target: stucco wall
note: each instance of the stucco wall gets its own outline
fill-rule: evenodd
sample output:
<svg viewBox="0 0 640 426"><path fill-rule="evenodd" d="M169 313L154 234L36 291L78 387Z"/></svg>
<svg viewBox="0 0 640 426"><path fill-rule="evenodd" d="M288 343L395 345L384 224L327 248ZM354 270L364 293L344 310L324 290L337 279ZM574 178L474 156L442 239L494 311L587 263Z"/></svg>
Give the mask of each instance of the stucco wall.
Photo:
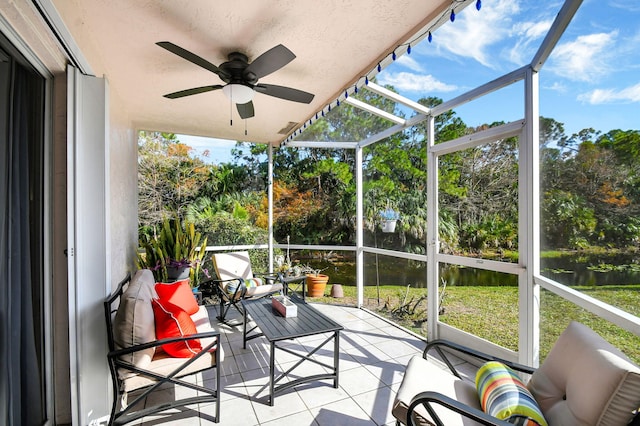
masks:
<svg viewBox="0 0 640 426"><path fill-rule="evenodd" d="M50 223L49 270L50 297L48 309L51 315L51 335L46 336L52 355L49 361L50 370L45 375L52 380L48 393L54 400L50 401L55 424L70 424L72 419L69 369L68 282L66 249L67 245L67 90L65 67L67 60L57 41L38 14L30 0L17 0L9 2L0 2L0 28L27 57L35 58L37 67L50 81L49 125L50 137L47 141L49 172L45 183L50 192L50 217L44 219ZM133 270L137 240L137 140L136 133L120 101L110 93L109 114L109 150L110 250L111 261L110 270L112 285L116 283L129 271ZM105 383L111 379L105 376Z"/></svg>
<svg viewBox="0 0 640 426"><path fill-rule="evenodd" d="M110 98L110 177L109 181L111 198L110 208L111 212L111 279L114 285L124 277L127 271L133 272L137 242L138 221L137 206L137 134L119 105L118 99Z"/></svg>

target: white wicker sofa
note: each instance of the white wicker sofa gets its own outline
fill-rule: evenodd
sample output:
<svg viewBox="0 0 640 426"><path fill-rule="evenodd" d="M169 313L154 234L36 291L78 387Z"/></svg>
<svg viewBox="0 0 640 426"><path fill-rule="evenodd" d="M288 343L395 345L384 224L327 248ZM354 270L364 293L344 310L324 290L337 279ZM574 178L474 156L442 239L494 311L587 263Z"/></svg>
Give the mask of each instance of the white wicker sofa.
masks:
<svg viewBox="0 0 640 426"><path fill-rule="evenodd" d="M214 402L216 406L215 421L219 422L220 371L218 367L223 359L222 347L218 345L219 333L211 327L206 306L199 306L196 312L189 316L198 334L177 336L158 340L156 336L156 329L153 300L158 298L155 288L156 284L151 270L138 270L132 280L130 274L120 282L113 294L106 299L104 303L109 349L107 357L113 381L114 397L109 424L125 424L155 413L189 405ZM186 387L197 391L198 396L194 396L172 401L162 401L154 406L149 406L145 398L153 392L165 388L167 383ZM215 389L188 382L180 379L206 370L215 369ZM177 358L160 349L168 344L183 345L199 348L188 358ZM176 326L181 332L184 315L168 313L169 320L176 320ZM128 395L133 391L138 391L129 402Z"/></svg>

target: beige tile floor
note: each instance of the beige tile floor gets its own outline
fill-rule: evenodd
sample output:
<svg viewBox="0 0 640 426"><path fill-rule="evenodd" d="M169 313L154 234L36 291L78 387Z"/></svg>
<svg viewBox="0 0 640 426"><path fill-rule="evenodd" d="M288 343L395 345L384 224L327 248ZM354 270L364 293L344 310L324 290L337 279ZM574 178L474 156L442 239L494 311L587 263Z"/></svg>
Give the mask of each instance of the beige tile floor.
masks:
<svg viewBox="0 0 640 426"><path fill-rule="evenodd" d="M222 392L220 426L284 425L289 426L394 425L395 421L391 414L391 407L410 357L421 353L425 345L424 341L363 310L352 307L314 304L316 308L344 326L340 339L339 388L335 389L331 380L326 380L300 385L277 396L273 408L268 404L269 346L265 338L258 338L248 342L247 349L242 349L242 322L239 313L230 311L228 317L234 325L221 324L216 319L215 307L209 307L213 325L221 332L224 357L221 369ZM210 404L143 419L142 425L214 425L214 405ZM276 351L277 368L283 371L298 359L284 352ZM300 374L313 374L324 367L306 361L293 372ZM331 345L327 345L314 356L328 364L332 363ZM315 340L322 339L321 335L290 341L291 346L312 345ZM157 397L173 398L178 389L168 389L166 394ZM206 382L212 380L209 371L197 379Z"/></svg>

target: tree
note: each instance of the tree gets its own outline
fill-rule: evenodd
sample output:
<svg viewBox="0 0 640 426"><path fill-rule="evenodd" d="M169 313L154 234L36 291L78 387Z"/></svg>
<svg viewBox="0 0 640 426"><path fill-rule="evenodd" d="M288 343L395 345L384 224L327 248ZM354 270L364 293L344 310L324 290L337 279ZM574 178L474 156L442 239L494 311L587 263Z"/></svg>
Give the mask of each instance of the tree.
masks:
<svg viewBox="0 0 640 426"><path fill-rule="evenodd" d="M619 161L625 165L638 166L638 158L640 158L640 130L632 130L624 131L617 129L616 130L612 130L598 137L596 143L604 148L611 149L615 152Z"/></svg>
<svg viewBox="0 0 640 426"><path fill-rule="evenodd" d="M355 183L353 179L355 172L355 157L351 150L314 148L306 149L293 149L286 148L277 150L274 156L274 168L276 172L276 182L283 188L295 188L311 206L311 213L297 216L294 209L278 220L285 220L281 227L277 225L278 232L288 232L279 236L291 235L293 241L315 242L343 244L352 243L355 235ZM306 130L303 136L305 140L326 141L360 141L388 127L388 121L347 104L343 104L325 114L325 119L317 121ZM397 112L395 102L369 91L363 90L355 97L388 112Z"/></svg>
<svg viewBox="0 0 640 426"><path fill-rule="evenodd" d="M632 244L640 240L640 211L640 131L612 130L604 134L589 127L567 137L563 123L540 116L540 135L541 187L545 244L559 248L603 244L611 245ZM184 213L188 204L190 217L204 220L224 212L263 229L267 228L267 145L237 143L232 163L205 167L189 157L189 148L178 143L173 135L149 134L148 142L141 153L141 172L147 175L142 180L146 193L141 192L141 214L150 224L171 209ZM517 248L518 144L515 137L440 156L438 175L441 247L447 251ZM353 244L355 232L355 157L349 149L282 147L274 150L275 234L279 241L290 235L295 243ZM393 239L394 248L412 252L424 252L427 223L427 121L365 147L363 153L365 241L372 241L379 231L376 214L388 204L401 211L402 217ZM344 103L305 129L304 140L360 142L393 125L389 121ZM439 144L503 123L493 123L470 128L451 110L434 119L435 143ZM354 96L385 111L403 116L395 102L364 89ZM429 97L418 101L430 109L442 103L441 98ZM158 185L158 177L166 175L169 185ZM152 160L153 168L142 163L145 154ZM572 212L573 217L564 217L564 207Z"/></svg>
<svg viewBox="0 0 640 426"><path fill-rule="evenodd" d="M582 198L566 191L554 190L545 193L541 209L542 237L542 244L544 249L549 249L562 247L573 248L583 248L587 246L589 239L595 231L597 223L593 210L589 208L586 201Z"/></svg>
<svg viewBox="0 0 640 426"><path fill-rule="evenodd" d="M275 232L276 240L285 241L288 235L294 241L318 244L319 239L321 239L320 230L324 229L325 239L328 230L326 226L327 222L322 218L327 219L326 213L328 209L323 199L314 195L310 190L302 191L295 186L290 187L274 181L274 222L276 223Z"/></svg>
<svg viewBox="0 0 640 426"><path fill-rule="evenodd" d="M201 160L190 156L191 148L179 142L174 134L141 131L139 135L138 144L138 193L139 223L142 228L153 227L161 223L165 217L184 217L188 205L196 199L201 189L209 177L209 169Z"/></svg>
<svg viewBox="0 0 640 426"><path fill-rule="evenodd" d="M542 218L546 231L554 234L544 236L546 242L555 248L566 247L574 248L600 244L624 246L640 239L635 218L640 215L640 181L637 154L640 149L640 136L638 131L613 130L603 134L588 127L569 137L556 133L557 148L543 148L541 157L542 165L541 181L544 197ZM557 209L569 209L576 215L573 222L560 216L564 213ZM573 229L563 232L555 228L559 222ZM555 129L561 128L559 122Z"/></svg>
<svg viewBox="0 0 640 426"><path fill-rule="evenodd" d="M564 128L564 124L553 119L540 116L539 125L539 144L541 148L548 148L550 144L557 144L555 145L563 144L566 139Z"/></svg>

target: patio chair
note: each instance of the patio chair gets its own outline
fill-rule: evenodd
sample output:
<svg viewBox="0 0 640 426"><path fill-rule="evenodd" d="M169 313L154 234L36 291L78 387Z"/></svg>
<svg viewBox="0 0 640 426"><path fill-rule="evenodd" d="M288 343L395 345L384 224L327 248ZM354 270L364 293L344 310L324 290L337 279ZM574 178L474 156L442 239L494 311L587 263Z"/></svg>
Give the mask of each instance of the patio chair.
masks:
<svg viewBox="0 0 640 426"><path fill-rule="evenodd" d="M229 309L233 306L240 314L244 314L240 301L244 299L254 299L269 296L283 291L283 284L275 282L274 278L261 278L254 276L248 251L238 251L240 252L218 253L212 255L214 268L218 279L210 280L200 285L200 289L205 295L217 294L220 305L219 320L224 322Z"/></svg>
<svg viewBox="0 0 640 426"><path fill-rule="evenodd" d="M151 270L138 270L132 280L130 274L120 282L116 290L105 300L104 305L109 350L107 357L113 384L113 401L109 425L126 424L154 414L177 408L195 405L197 410L200 404L215 403L214 423L220 421L220 364L223 359L222 347L217 343L220 333L211 327L206 306L197 306L189 289L186 298L179 299L177 294L171 303L160 298L155 290L155 281ZM187 380L189 376L215 368L215 388L206 387ZM193 394L188 396L176 390L177 399L167 391L167 385L191 389ZM156 338L159 320L163 335L169 334L174 337ZM184 311L178 304L184 305L184 301L189 302L191 313ZM161 394L161 398L152 398Z"/></svg>
<svg viewBox="0 0 640 426"><path fill-rule="evenodd" d="M422 356L415 356L410 360L392 409L397 424L450 426L463 425L551 425L625 425L638 420L637 411L640 406L640 369L620 351L583 324L572 322L561 335L540 367L536 369L503 360L445 340L436 340L428 344ZM454 368L454 353L481 367L476 378L477 385L463 375L460 368ZM427 353L435 349L450 371L427 360ZM520 378L523 374L531 377L527 384ZM533 422L541 414L545 419Z"/></svg>

